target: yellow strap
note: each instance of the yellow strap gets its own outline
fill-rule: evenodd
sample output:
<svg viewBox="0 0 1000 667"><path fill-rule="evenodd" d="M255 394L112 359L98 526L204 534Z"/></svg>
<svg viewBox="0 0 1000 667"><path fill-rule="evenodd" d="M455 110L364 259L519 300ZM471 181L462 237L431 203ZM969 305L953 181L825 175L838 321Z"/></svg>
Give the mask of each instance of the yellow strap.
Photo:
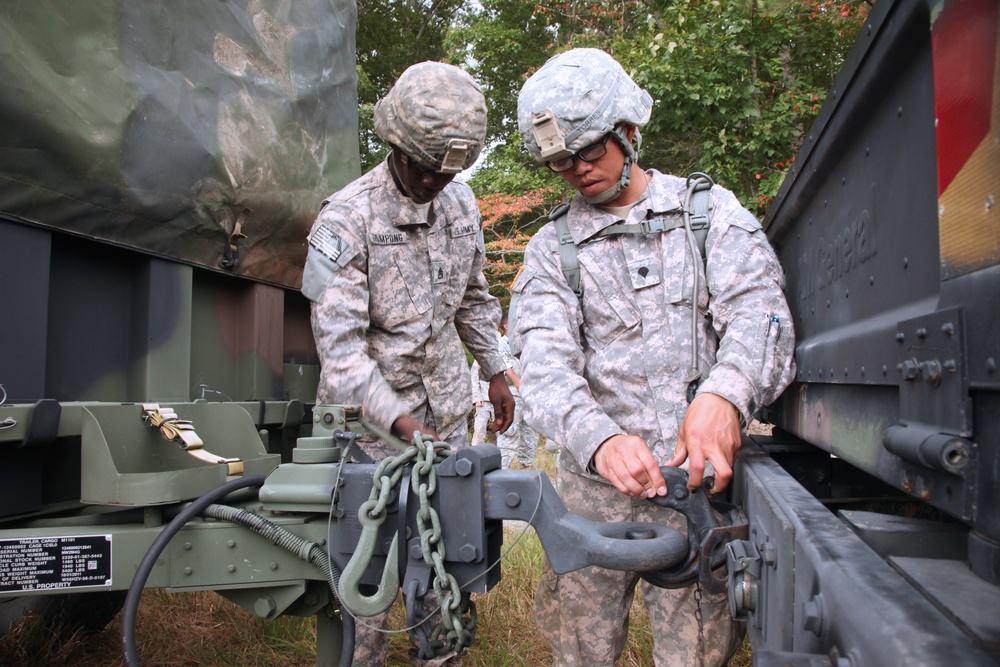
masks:
<svg viewBox="0 0 1000 667"><path fill-rule="evenodd" d="M244 473L244 467L242 460L238 458L226 458L211 453L203 449L203 442L197 434L191 421L180 419L172 408L162 408L157 404L142 403L143 420L148 424L159 429L163 437L169 441L177 441L183 449L196 458L208 463L223 463L227 465L229 475L239 475Z"/></svg>

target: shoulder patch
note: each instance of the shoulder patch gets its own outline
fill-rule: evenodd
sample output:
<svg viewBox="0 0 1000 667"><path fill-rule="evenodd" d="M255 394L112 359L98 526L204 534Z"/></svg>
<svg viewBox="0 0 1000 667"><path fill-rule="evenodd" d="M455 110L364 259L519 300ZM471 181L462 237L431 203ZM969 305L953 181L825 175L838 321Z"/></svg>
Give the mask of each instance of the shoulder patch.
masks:
<svg viewBox="0 0 1000 667"><path fill-rule="evenodd" d="M326 223L321 223L312 232L309 237L309 245L325 256L331 261L341 265L345 264L354 254L349 243L337 234Z"/></svg>

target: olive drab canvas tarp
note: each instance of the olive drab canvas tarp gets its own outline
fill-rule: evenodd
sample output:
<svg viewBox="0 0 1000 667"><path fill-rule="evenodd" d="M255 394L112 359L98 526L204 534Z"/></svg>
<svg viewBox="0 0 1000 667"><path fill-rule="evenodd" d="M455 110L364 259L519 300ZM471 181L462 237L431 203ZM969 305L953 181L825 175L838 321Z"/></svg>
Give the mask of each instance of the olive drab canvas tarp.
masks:
<svg viewBox="0 0 1000 667"><path fill-rule="evenodd" d="M145 2L141 0L91 0L87 2L12 0L0 4L0 212L29 222L288 287L298 287L306 251L306 235L324 197L359 175L355 43L356 7L353 0L262 0ZM222 269L225 248L236 230L240 262Z"/></svg>

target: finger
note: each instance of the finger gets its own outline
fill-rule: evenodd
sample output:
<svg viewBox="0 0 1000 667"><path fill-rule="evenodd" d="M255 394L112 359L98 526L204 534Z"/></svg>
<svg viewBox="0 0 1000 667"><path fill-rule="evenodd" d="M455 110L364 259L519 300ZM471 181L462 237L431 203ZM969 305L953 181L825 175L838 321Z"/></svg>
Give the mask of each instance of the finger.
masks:
<svg viewBox="0 0 1000 667"><path fill-rule="evenodd" d="M687 449L686 446L678 442L672 458L665 464L670 467L680 467L688 457Z"/></svg>
<svg viewBox="0 0 1000 667"><path fill-rule="evenodd" d="M697 450L690 453L689 458L689 469L688 467L689 478L687 486L691 490L695 490L700 487L702 483L705 464L704 455Z"/></svg>
<svg viewBox="0 0 1000 667"><path fill-rule="evenodd" d="M731 467L725 460L720 458L721 460L710 459L715 469L715 479L712 490L713 494L724 491L732 479L733 472Z"/></svg>
<svg viewBox="0 0 1000 667"><path fill-rule="evenodd" d="M619 492L627 494L628 492L627 488L621 482L618 477L613 470L608 469L602 476L616 488Z"/></svg>

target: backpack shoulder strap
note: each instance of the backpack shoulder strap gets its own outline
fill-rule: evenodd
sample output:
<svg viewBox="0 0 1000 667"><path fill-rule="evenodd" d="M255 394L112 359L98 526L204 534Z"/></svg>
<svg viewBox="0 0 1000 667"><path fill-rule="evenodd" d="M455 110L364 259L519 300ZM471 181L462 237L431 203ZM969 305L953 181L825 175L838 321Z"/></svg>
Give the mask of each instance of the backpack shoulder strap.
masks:
<svg viewBox="0 0 1000 667"><path fill-rule="evenodd" d="M706 240L711 224L711 216L710 207L711 201L710 192L714 183L710 177L700 172L695 172L687 177L687 197L689 204L687 212L690 216L690 227L704 262L705 259L705 248Z"/></svg>
<svg viewBox="0 0 1000 667"><path fill-rule="evenodd" d="M569 230L567 215L569 204L563 203L553 209L548 216L555 226L557 233L558 248L562 270L569 286L578 299L582 299L582 289L580 283L580 269L578 257L578 249Z"/></svg>

